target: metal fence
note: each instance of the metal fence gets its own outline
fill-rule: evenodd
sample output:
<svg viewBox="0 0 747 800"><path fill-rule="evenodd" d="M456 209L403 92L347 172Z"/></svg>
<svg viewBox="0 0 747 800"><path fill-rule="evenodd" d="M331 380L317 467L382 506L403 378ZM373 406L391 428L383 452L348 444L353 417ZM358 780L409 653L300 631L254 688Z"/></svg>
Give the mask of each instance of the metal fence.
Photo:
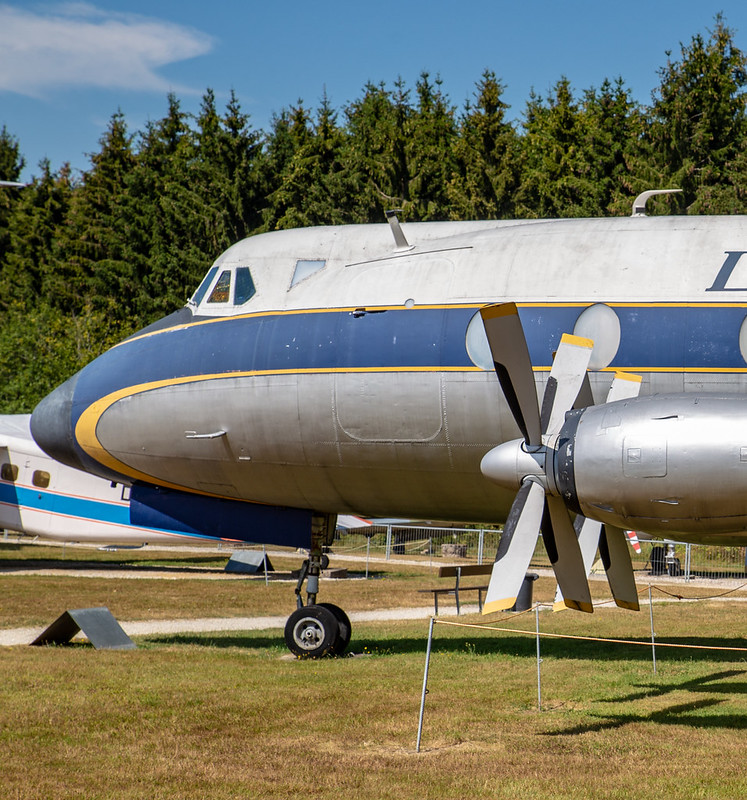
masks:
<svg viewBox="0 0 747 800"><path fill-rule="evenodd" d="M405 527L390 524L339 532L332 550L341 554L369 556L391 560L410 560L431 565L463 559L477 564L488 563L493 560L502 532L497 529L439 528L431 527ZM635 572L690 580L696 578L727 579L745 579L747 575L745 547L690 544L660 540L640 542L641 553L629 549ZM547 568L551 566L540 537L531 564L533 568Z"/></svg>

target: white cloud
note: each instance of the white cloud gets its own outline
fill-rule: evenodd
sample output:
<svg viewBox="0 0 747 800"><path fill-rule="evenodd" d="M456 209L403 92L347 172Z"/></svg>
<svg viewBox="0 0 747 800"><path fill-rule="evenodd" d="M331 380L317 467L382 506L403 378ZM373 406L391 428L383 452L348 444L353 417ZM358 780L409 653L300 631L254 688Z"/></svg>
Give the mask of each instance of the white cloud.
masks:
<svg viewBox="0 0 747 800"><path fill-rule="evenodd" d="M190 91L177 85L158 74L159 67L208 53L213 45L213 39L204 33L170 22L132 14L103 11L87 3L79 2L58 5L49 10L30 11L7 5L0 5L0 89L34 97L44 96L53 90L86 87L148 91Z"/></svg>

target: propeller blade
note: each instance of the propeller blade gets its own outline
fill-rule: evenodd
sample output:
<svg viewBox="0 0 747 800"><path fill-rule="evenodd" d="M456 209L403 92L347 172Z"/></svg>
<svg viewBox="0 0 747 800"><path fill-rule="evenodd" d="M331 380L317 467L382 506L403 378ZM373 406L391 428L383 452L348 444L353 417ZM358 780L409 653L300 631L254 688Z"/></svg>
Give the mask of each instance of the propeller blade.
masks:
<svg viewBox="0 0 747 800"><path fill-rule="evenodd" d="M593 565L594 557L597 551L602 527L602 523L579 514L574 521L574 530L577 535L577 540L581 551L585 574L589 575ZM567 608L559 584L556 589L553 612Z"/></svg>
<svg viewBox="0 0 747 800"><path fill-rule="evenodd" d="M616 605L631 610L639 610L638 596L631 559L624 531L605 524L602 528L602 532L599 541L599 550L607 575L608 580Z"/></svg>
<svg viewBox="0 0 747 800"><path fill-rule="evenodd" d="M535 549L545 502L543 487L534 481L527 481L522 485L512 506L501 536L482 612L486 614L510 608L514 605Z"/></svg>
<svg viewBox="0 0 747 800"><path fill-rule="evenodd" d="M565 606L592 614L593 609L582 555L575 530L562 498L551 495L546 496L547 513L542 520L542 528L544 543L554 569L557 580L563 595Z"/></svg>
<svg viewBox="0 0 747 800"><path fill-rule="evenodd" d="M566 412L572 408L581 390L593 349L593 340L568 334L563 334L549 376L543 399L541 418L541 433L551 435L557 433L563 425Z"/></svg>
<svg viewBox="0 0 747 800"><path fill-rule="evenodd" d="M615 374L607 398L606 402L613 402L618 400L636 398L640 391L642 378L638 375L618 371Z"/></svg>
<svg viewBox="0 0 747 800"><path fill-rule="evenodd" d="M590 383L588 371L585 371L582 384L573 406L574 409L586 408L595 404Z"/></svg>
<svg viewBox="0 0 747 800"><path fill-rule="evenodd" d="M516 305L512 302L487 306L480 310L492 356L496 373L512 414L525 440L528 445L541 445L540 415L532 366L525 337Z"/></svg>

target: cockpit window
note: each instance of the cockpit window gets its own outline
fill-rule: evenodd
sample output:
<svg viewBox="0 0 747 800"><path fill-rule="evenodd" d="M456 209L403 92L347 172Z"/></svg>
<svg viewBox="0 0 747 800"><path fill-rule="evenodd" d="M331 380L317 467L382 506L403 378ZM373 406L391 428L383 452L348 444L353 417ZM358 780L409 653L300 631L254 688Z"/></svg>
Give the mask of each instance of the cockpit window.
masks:
<svg viewBox="0 0 747 800"><path fill-rule="evenodd" d="M295 269L291 283L291 287L318 271L324 268L326 264L326 260L315 260L303 259L305 260L297 260Z"/></svg>
<svg viewBox="0 0 747 800"><path fill-rule="evenodd" d="M213 266L209 271L194 294L191 300L194 305L199 305L207 291L219 267Z"/></svg>
<svg viewBox="0 0 747 800"><path fill-rule="evenodd" d="M207 301L209 303L226 303L229 301L231 281L231 270L224 270L221 274L212 291Z"/></svg>
<svg viewBox="0 0 747 800"><path fill-rule="evenodd" d="M243 304L253 297L256 291L249 267L237 267L236 272L235 292L234 299L234 304L238 306Z"/></svg>

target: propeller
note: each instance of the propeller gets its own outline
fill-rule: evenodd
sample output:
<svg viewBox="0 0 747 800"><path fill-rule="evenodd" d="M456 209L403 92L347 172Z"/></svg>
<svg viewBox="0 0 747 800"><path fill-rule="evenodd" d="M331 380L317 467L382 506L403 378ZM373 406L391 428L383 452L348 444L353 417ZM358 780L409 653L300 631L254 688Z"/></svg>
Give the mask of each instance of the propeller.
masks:
<svg viewBox="0 0 747 800"><path fill-rule="evenodd" d="M608 582L616 604L620 607L633 610L639 610L638 597L631 560L624 532L578 514L574 523L587 577L591 571L594 557L598 548L607 576ZM606 399L607 403L637 397L640 391L641 377L630 373L616 372ZM589 393L585 396L583 388L574 406L581 407L593 404L589 388ZM557 611L566 608L559 584L556 591L553 609ZM588 376L584 383L588 387Z"/></svg>
<svg viewBox="0 0 747 800"><path fill-rule="evenodd" d="M556 487L551 463L555 445L567 411L571 409L583 386L593 347L591 339L563 334L546 385L541 411L538 406L531 360L516 304L504 303L480 309L498 380L524 439L503 443L486 454L481 463L481 470L486 477L503 486L519 489L502 533L482 613L507 609L514 605L534 550L540 529L566 606L591 613L593 609L582 554L569 512Z"/></svg>

